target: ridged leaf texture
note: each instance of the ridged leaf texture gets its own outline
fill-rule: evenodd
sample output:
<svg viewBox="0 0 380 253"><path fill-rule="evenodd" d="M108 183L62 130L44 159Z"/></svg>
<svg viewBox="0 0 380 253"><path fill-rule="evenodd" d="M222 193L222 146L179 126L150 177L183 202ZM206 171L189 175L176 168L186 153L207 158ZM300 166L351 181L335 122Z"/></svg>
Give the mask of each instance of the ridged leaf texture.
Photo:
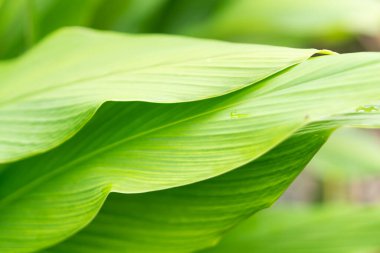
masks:
<svg viewBox="0 0 380 253"><path fill-rule="evenodd" d="M164 35L125 35L74 28L57 31L21 57L0 63L0 157L2 164L0 168L0 252L177 252L190 252L214 245L226 231L252 214L272 204L302 170L334 130L341 126L376 127L380 125L380 115L375 106L380 98L380 53L334 54L327 50L299 49L222 42Z"/></svg>

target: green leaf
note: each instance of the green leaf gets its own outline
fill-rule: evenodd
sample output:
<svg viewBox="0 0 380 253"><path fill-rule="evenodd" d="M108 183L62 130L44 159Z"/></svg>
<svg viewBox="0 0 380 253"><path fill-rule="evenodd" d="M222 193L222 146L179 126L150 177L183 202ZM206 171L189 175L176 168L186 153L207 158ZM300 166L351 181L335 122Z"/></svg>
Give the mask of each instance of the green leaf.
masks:
<svg viewBox="0 0 380 253"><path fill-rule="evenodd" d="M219 245L213 248L201 252L205 253L223 253L246 252L275 253L281 252L286 253L302 253L306 252L315 253L355 253L359 252L368 253L376 253L380 248L380 243L378 239L380 236L379 206L370 206L362 207L346 205L340 206L308 207L287 207L282 206L266 212L260 213L242 224L226 235Z"/></svg>
<svg viewBox="0 0 380 253"><path fill-rule="evenodd" d="M196 184L160 191L135 195L111 194L100 212L92 223L82 231L60 244L42 252L47 253L59 253L68 252L79 253L92 252L96 253L127 252L162 252L166 253L189 252L215 245L222 235L230 228L257 211L269 206L276 200L313 156L329 135L330 131L324 131L317 134L299 134L291 138L255 161L226 174Z"/></svg>
<svg viewBox="0 0 380 253"><path fill-rule="evenodd" d="M152 35L123 35L107 32L98 32L77 28L71 28L57 32L21 58L0 64L0 95L2 99L0 103L0 163L12 161L43 152L57 146L72 136L90 119L101 104L107 101L142 101L166 103L193 101L222 95L242 88L257 82L286 68L305 60L315 53L330 53L313 49L299 49L230 43L170 36Z"/></svg>
<svg viewBox="0 0 380 253"><path fill-rule="evenodd" d="M273 170L284 168L290 169L271 174L274 181L287 182L280 186L260 176L255 169L249 170L262 184L253 196L260 205L243 208L240 204L228 211L217 204L213 210L220 208L221 214L203 216L194 211L194 216L187 215L184 209L179 209L184 214L178 219L184 223L188 220L215 221L215 217L235 217L214 225L212 236L199 244L205 246L216 241L221 233L245 217L273 202L282 192L295 175L290 172L294 170L298 173L325 140L324 132L345 124L380 124L378 113L355 112L360 105L376 104L380 97L380 77L374 74L380 72L380 53L361 53L354 54L325 56L312 59L246 88L223 96L189 103L161 104L139 102L119 103L112 102L106 103L89 123L76 136L50 152L8 165L0 177L0 232L0 250L4 252L28 252L52 245L75 233L89 223L99 210L109 192L136 193L128 197L141 201L133 215L154 215L150 212L149 197L145 201L143 193L177 187L209 179L245 165L267 153L273 159L265 161L264 165L274 163ZM178 242L174 252L187 252L201 247L194 243L194 234L184 232L183 239ZM169 246L174 238L150 244L149 252ZM296 133L296 143L282 148L278 145ZM168 235L173 235L170 214L161 221L168 226ZM142 231L155 231L148 221ZM181 201L186 201L183 196L171 204L180 207ZM299 156L299 164L292 166L295 154ZM275 159L272 157L286 157L282 152L289 153L289 159ZM197 206L195 197L193 203L195 210L202 210L202 205ZM199 231L200 237L211 232L206 229ZM279 153L268 152L277 146L281 149ZM207 191L200 189L197 195L205 194L207 199ZM212 195L207 201L213 202ZM235 189L226 187L226 191Z"/></svg>

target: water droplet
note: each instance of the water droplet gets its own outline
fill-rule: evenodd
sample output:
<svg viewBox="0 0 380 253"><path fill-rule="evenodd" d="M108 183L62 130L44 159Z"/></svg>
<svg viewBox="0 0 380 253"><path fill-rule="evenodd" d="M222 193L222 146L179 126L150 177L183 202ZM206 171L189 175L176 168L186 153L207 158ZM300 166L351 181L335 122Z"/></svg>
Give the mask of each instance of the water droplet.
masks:
<svg viewBox="0 0 380 253"><path fill-rule="evenodd" d="M380 110L380 106L378 105L363 105L365 106L361 106L356 109L356 112L378 112Z"/></svg>
<svg viewBox="0 0 380 253"><path fill-rule="evenodd" d="M238 113L236 111L232 111L230 114L230 118L233 119L239 119L249 117L249 116L248 114Z"/></svg>

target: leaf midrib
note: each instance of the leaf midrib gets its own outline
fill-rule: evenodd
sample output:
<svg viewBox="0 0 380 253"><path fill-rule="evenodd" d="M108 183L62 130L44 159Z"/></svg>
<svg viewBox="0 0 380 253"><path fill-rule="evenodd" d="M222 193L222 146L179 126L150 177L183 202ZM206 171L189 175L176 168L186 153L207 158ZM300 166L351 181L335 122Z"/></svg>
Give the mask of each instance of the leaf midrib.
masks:
<svg viewBox="0 0 380 253"><path fill-rule="evenodd" d="M93 157L97 155L113 148L127 142L163 129L177 125L199 117L225 109L233 106L242 103L242 101L237 103L232 104L202 113L189 117L158 127L140 133L124 139L106 146L90 153L72 161L64 166L60 167L53 171L50 171L37 179L29 182L10 194L6 197L0 200L0 209L4 208L8 204L10 203L25 192L26 192L48 179L62 172L67 168Z"/></svg>
<svg viewBox="0 0 380 253"><path fill-rule="evenodd" d="M240 101L235 103L224 106L202 113L177 121L146 131L140 133L109 145L91 152L86 155L67 164L53 171L49 172L45 174L41 177L33 181L31 181L19 188L11 194L1 200L0 201L0 209L17 198L19 196L30 189L42 182L60 173L66 169L73 165L81 162L98 154L129 141L133 140L138 138L160 130L176 125L180 124L199 117L225 109L234 106L239 105L245 101ZM281 69L283 70L295 65L297 64L292 64ZM304 124L305 126L306 121L297 128L300 129ZM263 79L273 76L273 73L267 76ZM256 82L251 84L259 83L262 79ZM282 70L279 70L274 73L280 72ZM98 110L100 106L96 109Z"/></svg>

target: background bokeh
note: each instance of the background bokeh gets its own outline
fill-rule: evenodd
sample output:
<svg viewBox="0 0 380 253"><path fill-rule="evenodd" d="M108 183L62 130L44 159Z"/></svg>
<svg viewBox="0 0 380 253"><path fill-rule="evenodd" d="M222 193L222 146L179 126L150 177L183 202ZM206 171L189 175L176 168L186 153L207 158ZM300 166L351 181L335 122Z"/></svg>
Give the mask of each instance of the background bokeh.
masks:
<svg viewBox="0 0 380 253"><path fill-rule="evenodd" d="M85 26L105 30L134 33L162 33L177 34L239 42L259 43L295 47L327 47L342 52L373 50L379 49L380 12L380 4L378 0L280 0L130 0L0 0L0 35L1 41L0 58L11 58L19 55L48 34L59 28L67 26Z"/></svg>

